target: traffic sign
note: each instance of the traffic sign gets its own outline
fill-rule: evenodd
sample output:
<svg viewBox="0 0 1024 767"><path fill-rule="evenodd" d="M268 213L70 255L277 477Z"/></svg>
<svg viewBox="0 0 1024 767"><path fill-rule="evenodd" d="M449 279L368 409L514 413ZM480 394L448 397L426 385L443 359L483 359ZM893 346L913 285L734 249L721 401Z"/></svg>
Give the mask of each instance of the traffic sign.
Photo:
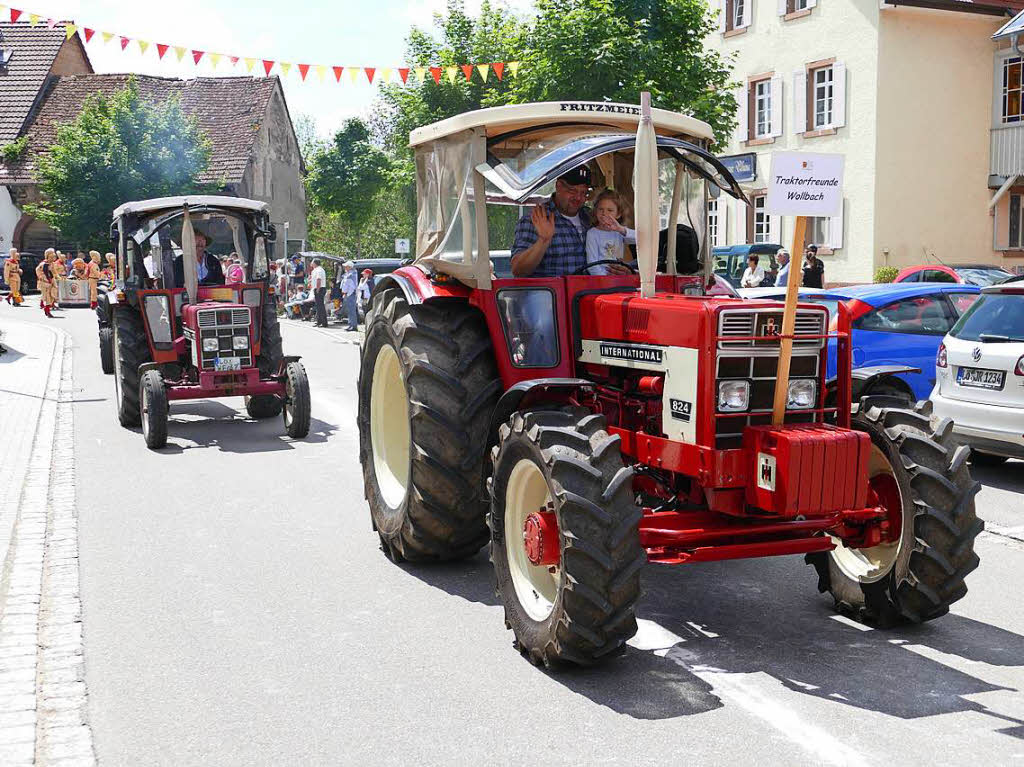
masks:
<svg viewBox="0 0 1024 767"><path fill-rule="evenodd" d="M410 251L410 240L406 238L395 238L395 250L396 254L408 254Z"/></svg>

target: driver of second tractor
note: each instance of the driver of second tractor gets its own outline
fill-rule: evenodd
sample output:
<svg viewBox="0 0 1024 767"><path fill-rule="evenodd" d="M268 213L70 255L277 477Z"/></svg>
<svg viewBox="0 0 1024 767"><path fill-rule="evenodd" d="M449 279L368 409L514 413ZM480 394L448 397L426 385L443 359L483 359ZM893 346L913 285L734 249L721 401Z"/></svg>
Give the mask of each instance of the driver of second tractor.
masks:
<svg viewBox="0 0 1024 767"><path fill-rule="evenodd" d="M211 239L196 227L194 233L198 278L198 284L202 286L225 285L225 279L220 260L213 254L205 251ZM184 277L183 256L178 254L173 261L175 285L184 286Z"/></svg>

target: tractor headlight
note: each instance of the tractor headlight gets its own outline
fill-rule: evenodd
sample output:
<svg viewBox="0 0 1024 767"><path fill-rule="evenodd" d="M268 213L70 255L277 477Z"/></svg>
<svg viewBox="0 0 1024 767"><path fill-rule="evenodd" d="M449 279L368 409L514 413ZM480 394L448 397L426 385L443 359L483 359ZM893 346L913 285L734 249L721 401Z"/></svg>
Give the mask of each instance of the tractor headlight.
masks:
<svg viewBox="0 0 1024 767"><path fill-rule="evenodd" d="M248 349L249 345L249 340L247 336L242 335L238 336L234 336L232 340L232 345L234 350L243 350Z"/></svg>
<svg viewBox="0 0 1024 767"><path fill-rule="evenodd" d="M750 395L750 381L739 380L721 381L718 386L718 412L735 412L748 410Z"/></svg>
<svg viewBox="0 0 1024 767"><path fill-rule="evenodd" d="M203 351L210 352L218 351L219 347L219 343L216 337L210 338L202 338L202 345Z"/></svg>
<svg viewBox="0 0 1024 767"><path fill-rule="evenodd" d="M787 409L812 409L816 403L817 395L817 385L815 380L811 379L796 379L790 381L788 386Z"/></svg>
<svg viewBox="0 0 1024 767"><path fill-rule="evenodd" d="M170 312L170 303L167 295L154 294L145 296L144 307L148 326L154 345L167 345L173 343L172 320Z"/></svg>

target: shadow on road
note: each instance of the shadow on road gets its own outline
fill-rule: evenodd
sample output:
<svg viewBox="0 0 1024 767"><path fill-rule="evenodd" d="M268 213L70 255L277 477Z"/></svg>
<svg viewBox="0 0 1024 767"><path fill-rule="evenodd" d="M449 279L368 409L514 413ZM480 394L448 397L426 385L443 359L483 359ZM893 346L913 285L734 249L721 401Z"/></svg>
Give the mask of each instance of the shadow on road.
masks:
<svg viewBox="0 0 1024 767"><path fill-rule="evenodd" d="M1024 493L1024 463L1011 460L1001 466L980 466L972 464L970 469L972 477L985 486L1018 493Z"/></svg>
<svg viewBox="0 0 1024 767"><path fill-rule="evenodd" d="M1024 637L999 627L951 614L926 625L863 631L834 619L829 600L815 593L813 576L798 559L715 563L677 568L650 566L644 572L645 594L638 609L642 628L653 627L668 639L652 647L640 632L625 655L595 669L538 670L569 689L617 712L639 719L663 719L704 713L724 706L714 683L724 675L769 675L788 690L903 719L966 711L987 714L1014 726L1000 732L1024 739L1024 720L999 715L966 697L1008 689L960 671L915 651L923 647L970 661L999 666L1024 666ZM484 551L467 561L436 566L402 566L408 573L445 592L473 602L496 606L491 566Z"/></svg>

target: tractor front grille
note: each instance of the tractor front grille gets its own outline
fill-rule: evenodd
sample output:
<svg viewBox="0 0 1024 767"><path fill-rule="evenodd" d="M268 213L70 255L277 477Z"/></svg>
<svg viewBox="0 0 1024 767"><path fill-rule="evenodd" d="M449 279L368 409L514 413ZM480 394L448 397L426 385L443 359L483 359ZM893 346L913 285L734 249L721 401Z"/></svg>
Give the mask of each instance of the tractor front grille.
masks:
<svg viewBox="0 0 1024 767"><path fill-rule="evenodd" d="M241 368L252 367L253 363L250 332L250 308L234 308L232 309L202 309L197 312L197 320L199 328L199 338L197 342L197 348L200 354L200 368L204 370L214 370L216 359L238 358ZM234 349L234 338L244 337L248 340L244 349ZM217 339L217 349L207 351L204 347L204 342L208 339Z"/></svg>
<svg viewBox="0 0 1024 767"><path fill-rule="evenodd" d="M755 311L743 309L723 310L719 315L718 348L722 349L768 347L778 347L778 340L753 340L749 337L771 335L781 333L783 311L776 309L763 309ZM819 336L824 335L827 312L802 310L797 312L794 335L808 335ZM820 348L825 345L825 338L812 338L810 339L794 339L794 348L807 347ZM748 337L741 340L728 340L730 337Z"/></svg>
<svg viewBox="0 0 1024 767"><path fill-rule="evenodd" d="M235 308L231 309L203 309L198 312L198 325L200 329L205 328L226 327L243 325L247 327L250 323L250 310L246 308Z"/></svg>

